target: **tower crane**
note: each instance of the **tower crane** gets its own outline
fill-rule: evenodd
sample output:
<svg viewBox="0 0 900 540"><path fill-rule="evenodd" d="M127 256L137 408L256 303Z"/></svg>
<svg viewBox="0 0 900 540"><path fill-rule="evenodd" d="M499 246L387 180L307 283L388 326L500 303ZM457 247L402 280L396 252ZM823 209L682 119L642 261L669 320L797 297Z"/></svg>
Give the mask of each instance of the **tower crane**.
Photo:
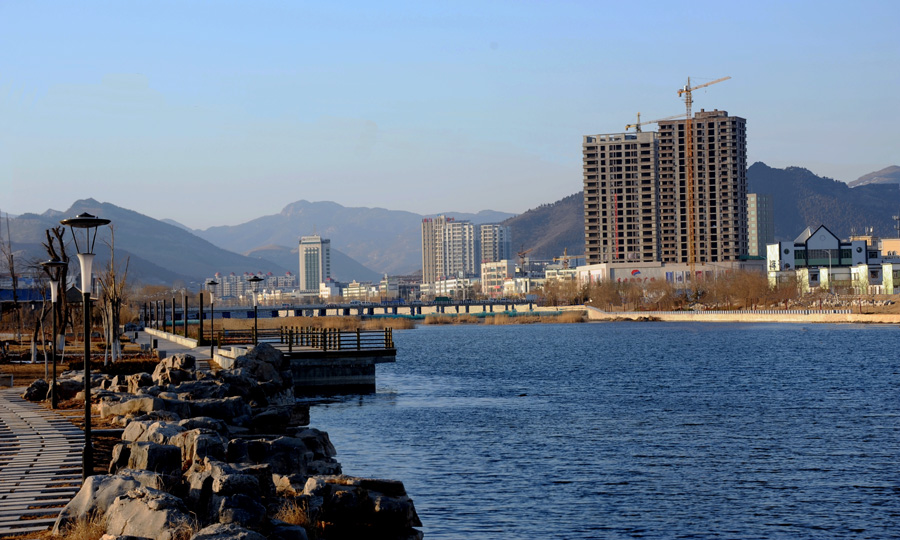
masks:
<svg viewBox="0 0 900 540"><path fill-rule="evenodd" d="M633 124L626 125L625 130L627 131L633 127L637 133L641 133L641 126L648 124L657 123L662 121L678 119L684 117L684 114L681 114L658 119L654 120L646 121L641 122L640 118L642 113L638 112L637 115L637 122Z"/></svg>
<svg viewBox="0 0 900 540"><path fill-rule="evenodd" d="M691 279L694 279L696 259L695 229L696 211L694 204L695 195L694 164L694 144L692 114L692 91L710 86L717 83L730 79L730 75L703 84L692 87L689 76L685 86L677 91L679 97L684 96L686 108L686 122L685 126L686 136L685 147L686 145L687 184L686 188L688 196L687 206L688 210L687 222L688 228L688 257Z"/></svg>
<svg viewBox="0 0 900 540"><path fill-rule="evenodd" d="M570 259L578 259L585 258L585 255L568 255L567 248L564 248L564 253L562 257L554 257L553 261L563 261L563 268L568 270Z"/></svg>

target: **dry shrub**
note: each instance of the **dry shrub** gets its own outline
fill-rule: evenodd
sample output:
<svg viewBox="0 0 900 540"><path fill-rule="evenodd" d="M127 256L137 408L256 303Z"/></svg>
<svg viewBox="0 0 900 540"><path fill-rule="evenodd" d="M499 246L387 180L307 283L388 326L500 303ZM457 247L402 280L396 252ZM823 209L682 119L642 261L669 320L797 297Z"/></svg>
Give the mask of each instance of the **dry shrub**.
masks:
<svg viewBox="0 0 900 540"><path fill-rule="evenodd" d="M172 531L172 540L190 540L193 535L199 530L199 524L194 520L184 520L177 524Z"/></svg>
<svg viewBox="0 0 900 540"><path fill-rule="evenodd" d="M552 318L552 322L565 323L579 323L584 322L584 313L580 311L565 311L556 316Z"/></svg>
<svg viewBox="0 0 900 540"><path fill-rule="evenodd" d="M388 328L397 330L404 329L411 329L415 327L415 323L413 320L405 318L380 318L376 319L368 319L362 322L362 329L367 330L380 330Z"/></svg>
<svg viewBox="0 0 900 540"><path fill-rule="evenodd" d="M62 540L98 540L106 533L106 525L104 517L97 512L87 517L82 517L66 525L62 531Z"/></svg>
<svg viewBox="0 0 900 540"><path fill-rule="evenodd" d="M311 525L307 511L307 505L305 501L301 503L291 499L292 500L286 500L273 517L288 524L301 526L307 528Z"/></svg>
<svg viewBox="0 0 900 540"><path fill-rule="evenodd" d="M455 324L454 317L446 315L426 315L424 320L424 324L429 325L438 325Z"/></svg>
<svg viewBox="0 0 900 540"><path fill-rule="evenodd" d="M505 325L516 324L513 317L505 314L496 314L496 315L485 317L485 324L492 325Z"/></svg>

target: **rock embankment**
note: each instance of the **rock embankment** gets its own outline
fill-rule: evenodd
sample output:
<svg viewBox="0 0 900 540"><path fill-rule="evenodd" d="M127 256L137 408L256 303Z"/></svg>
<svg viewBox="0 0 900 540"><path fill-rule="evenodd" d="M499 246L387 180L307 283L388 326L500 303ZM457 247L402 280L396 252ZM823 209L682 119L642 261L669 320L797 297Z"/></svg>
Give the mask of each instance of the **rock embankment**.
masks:
<svg viewBox="0 0 900 540"><path fill-rule="evenodd" d="M277 350L264 343L238 358L231 369L208 373L198 372L192 355L176 355L162 360L153 372L111 377L91 374L95 413L124 428L121 442L114 447L108 475L91 476L61 513L52 531L58 535L74 522L91 519L102 524L107 535L157 540L243 538L308 539L361 538L422 539L417 513L401 482L343 476L327 433L309 427L308 407L295 403L290 365ZM83 385L83 374L65 373L59 391L62 399ZM47 385L37 383L25 392L30 400L46 399Z"/></svg>

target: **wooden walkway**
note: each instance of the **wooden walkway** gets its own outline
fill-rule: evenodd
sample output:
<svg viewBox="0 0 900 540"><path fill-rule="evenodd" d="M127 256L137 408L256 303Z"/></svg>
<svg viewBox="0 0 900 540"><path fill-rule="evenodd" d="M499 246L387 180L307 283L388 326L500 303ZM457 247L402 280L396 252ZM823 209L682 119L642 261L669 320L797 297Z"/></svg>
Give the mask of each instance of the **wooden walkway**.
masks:
<svg viewBox="0 0 900 540"><path fill-rule="evenodd" d="M60 511L80 489L82 482L81 476L83 441L83 432L63 417L39 405L28 402L19 397L23 388L0 389L0 537L48 530L53 525Z"/></svg>

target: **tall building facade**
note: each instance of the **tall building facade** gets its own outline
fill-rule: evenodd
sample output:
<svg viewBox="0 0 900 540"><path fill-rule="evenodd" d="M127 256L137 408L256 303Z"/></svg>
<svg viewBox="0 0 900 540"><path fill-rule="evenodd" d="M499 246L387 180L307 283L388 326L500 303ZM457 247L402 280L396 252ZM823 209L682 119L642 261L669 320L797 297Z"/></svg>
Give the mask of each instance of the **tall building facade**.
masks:
<svg viewBox="0 0 900 540"><path fill-rule="evenodd" d="M583 161L586 264L655 262L688 263L690 258L687 171L686 120L659 122L659 133L651 132L585 136L583 140ZM694 177L693 202L694 206L693 233L695 263L737 260L748 252L746 160L746 120L717 110L697 112L692 120Z"/></svg>
<svg viewBox="0 0 900 540"><path fill-rule="evenodd" d="M749 193L747 197L748 227L748 255L755 257L766 257L766 246L775 242L773 204L771 195Z"/></svg>
<svg viewBox="0 0 900 540"><path fill-rule="evenodd" d="M583 140L584 202L586 253L586 264L625 262L647 262L659 260L658 195L658 161L659 141L656 133L642 132L587 136Z"/></svg>
<svg viewBox="0 0 900 540"><path fill-rule="evenodd" d="M694 175L694 250L697 263L737 260L747 254L748 244L747 219L746 138L746 119L730 116L724 111L700 111L695 114L692 122ZM659 159L660 237L662 262L689 263L689 246L687 175L686 120L659 121L660 155Z"/></svg>
<svg viewBox="0 0 900 540"><path fill-rule="evenodd" d="M480 268L477 229L470 221L457 221L453 218L439 216L435 218L424 218L422 224L422 247L423 283L434 283L439 280L454 277L469 277L477 275Z"/></svg>
<svg viewBox="0 0 900 540"><path fill-rule="evenodd" d="M330 239L322 239L320 235L301 236L299 243L299 289L309 291L318 291L320 283L331 277L330 258Z"/></svg>
<svg viewBox="0 0 900 540"><path fill-rule="evenodd" d="M512 259L511 248L510 227L499 224L483 224L479 226L480 252L480 264Z"/></svg>

